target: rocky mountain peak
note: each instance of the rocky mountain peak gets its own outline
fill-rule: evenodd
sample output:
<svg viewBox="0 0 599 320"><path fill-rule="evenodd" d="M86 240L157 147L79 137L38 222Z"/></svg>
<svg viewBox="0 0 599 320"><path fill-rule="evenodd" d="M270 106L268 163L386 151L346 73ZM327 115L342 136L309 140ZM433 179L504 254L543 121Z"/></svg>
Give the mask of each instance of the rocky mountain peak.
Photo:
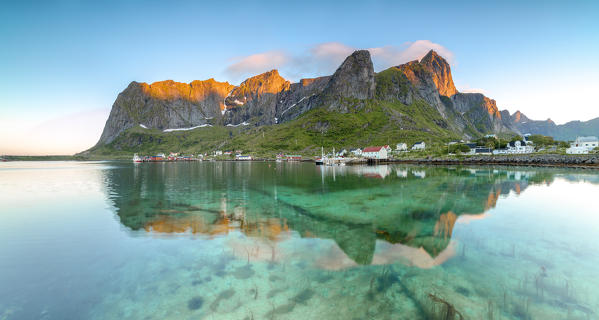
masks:
<svg viewBox="0 0 599 320"><path fill-rule="evenodd" d="M353 98L362 100L366 99L370 99L374 97L375 85L374 68L369 51L365 50L359 50L349 55L332 76L325 90L325 94L336 97Z"/></svg>
<svg viewBox="0 0 599 320"><path fill-rule="evenodd" d="M518 110L512 116L512 121L515 122L524 122L531 121L525 115Z"/></svg>
<svg viewBox="0 0 599 320"><path fill-rule="evenodd" d="M230 98L235 99L239 102L246 102L259 97L265 94L276 94L284 90L288 90L291 83L279 75L278 70L274 69L247 79L244 81L231 92Z"/></svg>
<svg viewBox="0 0 599 320"><path fill-rule="evenodd" d="M433 80L439 92L439 94L450 97L458 92L454 85L451 73L451 69L449 63L443 58L439 55L433 50L431 50L421 59L420 64L430 71L432 74Z"/></svg>
<svg viewBox="0 0 599 320"><path fill-rule="evenodd" d="M186 100L196 102L204 99L211 94L216 94L225 95L231 90L233 86L227 82L218 82L211 78L207 80L195 80L188 84L189 83L176 82L172 80L159 81L151 84L132 82L128 88L129 89L133 89L137 87L141 88L143 94L155 99L171 101L178 100Z"/></svg>

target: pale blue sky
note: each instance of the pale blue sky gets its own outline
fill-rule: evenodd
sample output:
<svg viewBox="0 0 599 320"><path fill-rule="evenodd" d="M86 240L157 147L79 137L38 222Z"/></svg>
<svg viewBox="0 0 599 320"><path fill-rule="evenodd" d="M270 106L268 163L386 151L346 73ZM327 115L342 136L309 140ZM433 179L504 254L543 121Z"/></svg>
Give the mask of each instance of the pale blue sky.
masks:
<svg viewBox="0 0 599 320"><path fill-rule="evenodd" d="M415 1L348 1L340 2L306 1L240 2L156 1L3 1L0 8L0 153L72 153L91 146L96 142L114 99L133 80L147 82L169 79L185 82L212 77L237 84L243 79L243 74L232 72L231 66L244 61L245 56L265 54L281 58L281 74L293 80L334 70L337 57L328 60L313 56L315 48L330 43L347 48L388 48L400 55L414 43L438 45L451 57L453 76L459 90L482 90L487 96L496 99L501 109L520 110L534 119L552 118L559 123L576 119L587 120L599 116L599 104L596 98L599 88L599 1L498 1L495 5L478 1L430 1L420 4ZM379 60L377 68L388 67L389 60Z"/></svg>

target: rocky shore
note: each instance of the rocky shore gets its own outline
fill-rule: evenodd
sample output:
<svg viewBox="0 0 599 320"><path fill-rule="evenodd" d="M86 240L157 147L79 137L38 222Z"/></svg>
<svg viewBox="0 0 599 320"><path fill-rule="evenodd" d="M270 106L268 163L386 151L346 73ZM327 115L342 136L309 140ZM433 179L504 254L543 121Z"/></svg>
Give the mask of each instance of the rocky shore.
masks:
<svg viewBox="0 0 599 320"><path fill-rule="evenodd" d="M401 163L436 164L488 164L528 166L545 166L568 167L593 168L599 169L599 154L579 155L542 154L541 154L529 154L525 155L486 156L477 156L458 158L436 158L432 157L407 159L393 159L388 162Z"/></svg>

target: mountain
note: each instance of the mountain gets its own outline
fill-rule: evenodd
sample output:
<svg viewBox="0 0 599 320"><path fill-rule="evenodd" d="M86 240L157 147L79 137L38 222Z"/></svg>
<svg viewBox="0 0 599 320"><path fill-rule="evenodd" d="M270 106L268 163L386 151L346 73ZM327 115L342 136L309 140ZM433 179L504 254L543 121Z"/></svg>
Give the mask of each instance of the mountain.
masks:
<svg viewBox="0 0 599 320"><path fill-rule="evenodd" d="M556 125L551 119L543 120L545 121L531 120L519 111L517 111L510 116L508 110L502 111L507 123L505 124L511 127L517 132L523 134L539 134L548 136L552 136L555 140L568 141L575 140L577 136L599 136L599 118L586 121L571 121L561 125Z"/></svg>
<svg viewBox="0 0 599 320"><path fill-rule="evenodd" d="M207 124L213 119L220 116L221 110L225 108L223 101L234 86L226 82L218 82L213 79L202 81L194 81L188 84L176 82L169 80L154 83L150 85L145 83L131 82L127 88L119 94L114 103L100 139L98 145L110 143L123 132L133 127L142 126L161 129L197 126Z"/></svg>
<svg viewBox="0 0 599 320"><path fill-rule="evenodd" d="M421 140L436 141L461 138L468 139L492 133L508 136L521 132L524 116L499 110L495 101L479 93L460 93L453 83L450 64L432 49L422 58L375 73L369 51L359 49L346 58L333 75L301 80L296 83L291 83L274 70L249 78L237 86L211 79L187 84L168 80L150 84L133 82L117 96L99 142L86 153L102 153L161 150L165 148L177 150L203 150L211 148L241 148L257 151L311 151L325 145L362 146L366 144L391 143L400 140L410 143Z"/></svg>

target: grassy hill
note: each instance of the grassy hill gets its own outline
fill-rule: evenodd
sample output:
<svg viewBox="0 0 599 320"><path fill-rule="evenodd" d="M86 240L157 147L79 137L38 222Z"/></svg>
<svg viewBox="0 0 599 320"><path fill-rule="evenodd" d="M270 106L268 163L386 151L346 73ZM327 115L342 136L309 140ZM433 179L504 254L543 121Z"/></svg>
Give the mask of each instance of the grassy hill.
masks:
<svg viewBox="0 0 599 320"><path fill-rule="evenodd" d="M429 144L440 144L447 141L460 138L460 134L447 130L447 123L435 108L431 107L423 101L419 100L408 106L396 101L392 102L377 100L368 100L367 102L347 101L361 106L348 113L339 113L320 108L309 111L297 119L283 124L264 126L244 126L232 127L218 126L199 128L193 130L164 133L159 130L137 127L129 129L108 145L91 148L88 155L95 157L109 157L130 156L135 152L143 154L154 154L159 152L210 153L215 150L242 150L257 157L273 157L278 153L297 153L307 156L320 154L320 147L331 148L352 148L386 144L394 145L400 142L413 143L417 141L425 141Z"/></svg>

